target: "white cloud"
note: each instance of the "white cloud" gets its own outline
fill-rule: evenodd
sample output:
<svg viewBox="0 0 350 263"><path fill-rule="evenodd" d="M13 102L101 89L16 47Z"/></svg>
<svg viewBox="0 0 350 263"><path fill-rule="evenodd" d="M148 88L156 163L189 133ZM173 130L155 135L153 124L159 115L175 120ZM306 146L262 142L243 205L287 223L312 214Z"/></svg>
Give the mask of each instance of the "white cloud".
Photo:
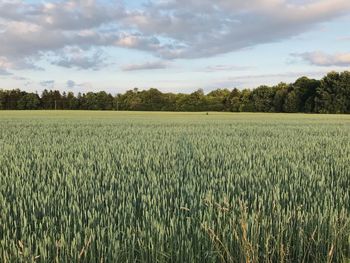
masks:
<svg viewBox="0 0 350 263"><path fill-rule="evenodd" d="M293 56L298 57L310 63L311 64L319 66L335 66L346 67L350 66L350 53L345 53L329 54L322 52L316 51L318 52L309 52L297 54L292 54Z"/></svg>

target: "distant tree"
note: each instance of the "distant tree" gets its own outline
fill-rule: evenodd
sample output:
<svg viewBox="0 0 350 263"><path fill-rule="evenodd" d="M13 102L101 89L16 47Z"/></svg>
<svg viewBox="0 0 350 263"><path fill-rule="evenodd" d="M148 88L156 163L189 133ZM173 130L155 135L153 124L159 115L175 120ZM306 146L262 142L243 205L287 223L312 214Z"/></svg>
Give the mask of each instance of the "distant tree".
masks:
<svg viewBox="0 0 350 263"><path fill-rule="evenodd" d="M25 93L20 91L21 90L18 89L14 90L6 90L2 92L1 99L1 107L6 110L14 110L18 109L18 102Z"/></svg>
<svg viewBox="0 0 350 263"><path fill-rule="evenodd" d="M113 96L110 94L105 93L107 92L102 91L95 94L96 100L96 106L95 108L99 110L112 110L113 108Z"/></svg>
<svg viewBox="0 0 350 263"><path fill-rule="evenodd" d="M186 111L187 109L188 100L189 96L188 94L178 93L180 94L176 94L175 107L177 112L178 111Z"/></svg>
<svg viewBox="0 0 350 263"><path fill-rule="evenodd" d="M284 112L291 113L295 113L299 111L300 103L300 99L297 90L292 90L291 93L290 91L286 97L283 108L284 110Z"/></svg>
<svg viewBox="0 0 350 263"><path fill-rule="evenodd" d="M319 87L320 85L320 81L312 79L310 79L306 77L302 77L295 81L293 85L294 88L298 97L299 103L298 112L314 112L315 104L316 91Z"/></svg>
<svg viewBox="0 0 350 263"><path fill-rule="evenodd" d="M349 111L350 82L350 72L347 71L342 73L332 72L329 73L321 80L320 85L316 92L315 105L315 111L321 113L348 113Z"/></svg>
<svg viewBox="0 0 350 263"><path fill-rule="evenodd" d="M37 94L31 93L26 93L28 94L24 94L19 100L17 105L17 109L22 110L36 110L40 108L40 98Z"/></svg>
<svg viewBox="0 0 350 263"><path fill-rule="evenodd" d="M206 95L206 110L211 111L223 111L227 110L226 106L227 100L231 92L227 89L217 89L213 91L212 91Z"/></svg>
<svg viewBox="0 0 350 263"><path fill-rule="evenodd" d="M163 99L163 104L161 110L164 111L176 111L176 99L177 95L172 93L166 93L162 95Z"/></svg>
<svg viewBox="0 0 350 263"><path fill-rule="evenodd" d="M225 109L228 111L234 112L238 112L240 111L241 103L241 99L242 95L240 91L236 88L234 88L227 97L224 102L225 104Z"/></svg>
<svg viewBox="0 0 350 263"><path fill-rule="evenodd" d="M64 109L75 110L79 109L79 102L78 98L75 97L73 92L68 92L67 96L66 97L66 108Z"/></svg>
<svg viewBox="0 0 350 263"><path fill-rule="evenodd" d="M52 90L49 91L45 89L42 94L41 97L42 108L45 109L63 109L62 101L62 97L59 91L57 90L52 91Z"/></svg>
<svg viewBox="0 0 350 263"><path fill-rule="evenodd" d="M127 109L130 110L141 110L143 109L141 95L140 97L140 92L137 88L133 89L135 90L129 91L125 94L126 96L126 101Z"/></svg>
<svg viewBox="0 0 350 263"><path fill-rule="evenodd" d="M179 111L203 111L205 102L205 96L203 90L200 89L190 94L177 94L176 99L176 110Z"/></svg>
<svg viewBox="0 0 350 263"><path fill-rule="evenodd" d="M157 111L161 110L163 106L164 100L163 94L158 90L154 88L152 88L146 91L143 91L139 94L142 102L142 110L149 111Z"/></svg>
<svg viewBox="0 0 350 263"><path fill-rule="evenodd" d="M0 89L0 110L5 110L5 100L6 96L5 95L5 91L4 91Z"/></svg>
<svg viewBox="0 0 350 263"><path fill-rule="evenodd" d="M274 87L275 91L275 94L273 100L273 111L276 112L284 112L284 105L288 95L289 87L290 86L285 83L281 83Z"/></svg>
<svg viewBox="0 0 350 263"><path fill-rule="evenodd" d="M341 73L329 72L321 81L302 77L291 84L281 83L273 87L261 86L253 90L247 89L240 90L236 88L230 91L226 89L217 89L206 94L200 89L190 94L163 93L155 88L140 91L136 88L114 96L104 91L97 92L79 93L75 96L73 92L61 93L57 90L44 90L40 96L34 93L30 93L18 90L0 90L0 109L4 110L27 109L47 109L116 110L124 110L171 111L222 111L245 112L305 112L328 113L350 113L350 72L346 71Z"/></svg>
<svg viewBox="0 0 350 263"><path fill-rule="evenodd" d="M252 91L248 89L245 89L241 91L240 102L239 107L239 111L242 112L252 112L256 111L253 99L252 98Z"/></svg>
<svg viewBox="0 0 350 263"><path fill-rule="evenodd" d="M113 99L113 110L125 110L122 106L121 104L122 98L123 95L121 94L117 94Z"/></svg>
<svg viewBox="0 0 350 263"><path fill-rule="evenodd" d="M186 97L185 103L183 106L186 111L201 111L205 110L205 97L204 92L202 89L198 89L198 90L194 92L187 96Z"/></svg>
<svg viewBox="0 0 350 263"><path fill-rule="evenodd" d="M51 97L49 91L45 89L42 93L41 98L41 102L43 110L44 109L52 109L53 107L53 103L55 102L53 102Z"/></svg>
<svg viewBox="0 0 350 263"><path fill-rule="evenodd" d="M98 104L98 100L96 94L92 92L87 92L89 93L83 94L84 102L84 103L83 107L88 110L97 110L99 109Z"/></svg>
<svg viewBox="0 0 350 263"><path fill-rule="evenodd" d="M275 95L275 90L270 87L266 86L260 86L252 91L251 96L252 101L254 105L254 111L261 112L272 112L274 108L273 102Z"/></svg>

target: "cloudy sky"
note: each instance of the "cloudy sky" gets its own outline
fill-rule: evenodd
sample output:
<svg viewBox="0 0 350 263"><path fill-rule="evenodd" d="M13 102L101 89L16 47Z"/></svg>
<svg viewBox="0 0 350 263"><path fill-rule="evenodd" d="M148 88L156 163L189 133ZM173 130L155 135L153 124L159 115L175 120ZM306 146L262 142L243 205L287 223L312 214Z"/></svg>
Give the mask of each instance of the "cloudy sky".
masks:
<svg viewBox="0 0 350 263"><path fill-rule="evenodd" d="M0 88L7 89L18 88L29 91L41 91L45 88L79 92L105 90L114 94L136 87L141 89L155 87L163 91L190 92L202 87L206 92L216 88L255 87L260 84L273 84L283 81L289 82L302 75L319 78L327 71L336 70L341 71L350 69L350 0L124 0L22 0L0 0Z"/></svg>

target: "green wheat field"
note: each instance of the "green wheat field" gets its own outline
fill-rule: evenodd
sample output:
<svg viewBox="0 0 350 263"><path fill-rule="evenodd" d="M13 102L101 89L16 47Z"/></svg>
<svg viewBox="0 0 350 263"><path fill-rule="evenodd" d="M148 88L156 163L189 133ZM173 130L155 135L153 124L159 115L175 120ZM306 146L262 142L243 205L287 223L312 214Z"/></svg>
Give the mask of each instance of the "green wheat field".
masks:
<svg viewBox="0 0 350 263"><path fill-rule="evenodd" d="M0 112L0 262L247 262L350 262L350 115L344 115L189 113L102 112L56 111Z"/></svg>

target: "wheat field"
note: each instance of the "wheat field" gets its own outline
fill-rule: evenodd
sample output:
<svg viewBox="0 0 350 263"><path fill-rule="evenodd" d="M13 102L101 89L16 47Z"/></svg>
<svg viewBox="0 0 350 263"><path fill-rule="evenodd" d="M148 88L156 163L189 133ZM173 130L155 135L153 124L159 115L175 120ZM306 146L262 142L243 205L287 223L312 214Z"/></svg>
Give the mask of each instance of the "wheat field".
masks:
<svg viewBox="0 0 350 263"><path fill-rule="evenodd" d="M199 113L94 112L63 111L0 112L0 262L7 262L350 262L350 116L344 115L263 114Z"/></svg>

